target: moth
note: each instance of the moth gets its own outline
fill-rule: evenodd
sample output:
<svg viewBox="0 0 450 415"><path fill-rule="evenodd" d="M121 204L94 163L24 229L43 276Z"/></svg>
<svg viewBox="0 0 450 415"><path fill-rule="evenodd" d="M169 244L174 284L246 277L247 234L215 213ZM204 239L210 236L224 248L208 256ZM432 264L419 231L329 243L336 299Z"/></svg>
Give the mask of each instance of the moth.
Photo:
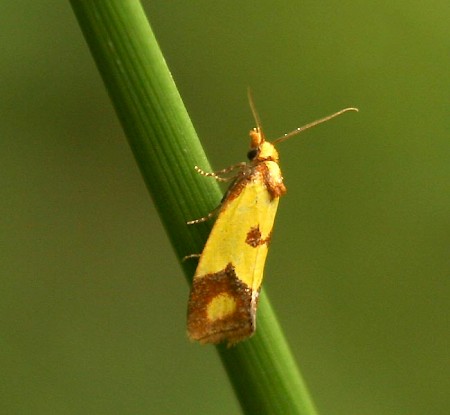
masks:
<svg viewBox="0 0 450 415"><path fill-rule="evenodd" d="M227 342L229 346L248 338L256 331L256 314L266 258L271 238L274 221L280 199L286 192L279 164L279 154L274 146L308 129L350 111L359 111L355 108L347 108L296 129L271 142L265 138L252 96L249 91L249 103L256 125L250 132L250 148L247 154L248 162L240 163L218 172L208 173L195 166L196 171L201 175L221 181L229 180L224 174L236 172L231 178L232 182L224 196L218 209L217 218L200 257L193 281L188 304L187 323L188 337L203 344ZM204 217L187 223L192 224L203 222L214 215L215 211Z"/></svg>

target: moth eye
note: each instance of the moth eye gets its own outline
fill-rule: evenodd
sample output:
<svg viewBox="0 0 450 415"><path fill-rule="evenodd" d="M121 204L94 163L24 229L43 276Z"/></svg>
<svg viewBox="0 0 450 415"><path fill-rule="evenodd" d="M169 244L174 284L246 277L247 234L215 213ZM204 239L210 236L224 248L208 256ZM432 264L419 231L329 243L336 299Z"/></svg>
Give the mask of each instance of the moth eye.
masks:
<svg viewBox="0 0 450 415"><path fill-rule="evenodd" d="M253 160L257 155L258 154L258 150L256 149L251 149L249 152L248 150L247 157L249 160Z"/></svg>

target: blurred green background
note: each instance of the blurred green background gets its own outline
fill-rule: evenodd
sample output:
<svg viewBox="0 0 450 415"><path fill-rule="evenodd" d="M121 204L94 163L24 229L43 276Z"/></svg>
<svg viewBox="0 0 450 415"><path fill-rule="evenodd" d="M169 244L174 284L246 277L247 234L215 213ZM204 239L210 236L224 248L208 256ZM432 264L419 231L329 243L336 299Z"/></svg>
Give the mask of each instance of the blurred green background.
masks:
<svg viewBox="0 0 450 415"><path fill-rule="evenodd" d="M143 3L194 124L216 169L244 160L248 143L247 132L253 125L246 98L246 88L251 85L267 136L273 138L345 106L359 106L360 114L347 114L279 146L288 194L281 202L264 284L321 414L446 414L450 412L449 384L450 164L450 3L444 2L226 2L166 2L157 0ZM214 348L189 343L184 332L188 287L154 209L68 2L27 1L1 3L0 124L1 201L0 206L0 412L7 414L127 414L161 413L230 414L240 410Z"/></svg>

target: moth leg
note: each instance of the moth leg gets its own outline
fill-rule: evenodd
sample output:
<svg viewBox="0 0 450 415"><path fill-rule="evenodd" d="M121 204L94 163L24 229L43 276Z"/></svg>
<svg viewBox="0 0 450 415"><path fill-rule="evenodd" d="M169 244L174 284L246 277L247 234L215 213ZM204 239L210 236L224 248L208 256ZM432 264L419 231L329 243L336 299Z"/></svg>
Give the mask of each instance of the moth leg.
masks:
<svg viewBox="0 0 450 415"><path fill-rule="evenodd" d="M221 177L220 175L229 173L234 170L239 169L243 169L246 165L245 161L240 163L236 164L224 169L214 172L206 172L199 167L197 166L193 166L196 171L196 172L205 177L212 177L218 181L223 182L229 181L234 179L235 177L234 176L226 177Z"/></svg>
<svg viewBox="0 0 450 415"><path fill-rule="evenodd" d="M206 172L199 167L194 165L196 172L203 176L208 177L212 177L218 181L225 182L225 181L236 180L242 172L247 166L248 163L242 162L216 172ZM229 194L230 190L229 188L223 197L221 203L214 209L205 216L197 219L193 220L187 222L188 225L202 223L208 220L217 214L221 207L223 202ZM225 174L237 169L241 169L241 173L228 177L222 177L218 174Z"/></svg>
<svg viewBox="0 0 450 415"><path fill-rule="evenodd" d="M215 215L221 207L222 203L219 204L219 205L205 216L197 219L186 222L188 226L189 225L196 224L205 222L214 216L216 216Z"/></svg>
<svg viewBox="0 0 450 415"><path fill-rule="evenodd" d="M187 255L182 258L182 262L183 262L190 259L196 258L200 258L201 254L189 254L191 255Z"/></svg>

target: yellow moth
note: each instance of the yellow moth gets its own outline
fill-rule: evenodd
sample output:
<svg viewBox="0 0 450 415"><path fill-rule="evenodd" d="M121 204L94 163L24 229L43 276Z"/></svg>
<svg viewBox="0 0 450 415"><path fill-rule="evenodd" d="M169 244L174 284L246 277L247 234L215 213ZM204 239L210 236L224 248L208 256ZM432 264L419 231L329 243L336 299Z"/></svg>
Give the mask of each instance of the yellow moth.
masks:
<svg viewBox="0 0 450 415"><path fill-rule="evenodd" d="M218 209L217 218L201 255L194 277L188 305L187 327L189 338L204 343L216 343L227 342L229 346L250 337L256 330L256 313L264 268L279 198L287 192L278 162L279 158L275 145L307 129L324 122L348 111L359 111L355 108L347 108L299 128L271 142L266 141L250 92L249 101L256 125L250 132L250 149L247 155L249 162L241 163L216 173L207 173L196 166L196 170L202 175L224 182L228 179L218 175L237 170L237 174L229 178L233 180ZM202 222L212 217L214 212L205 217L187 223L191 224Z"/></svg>

